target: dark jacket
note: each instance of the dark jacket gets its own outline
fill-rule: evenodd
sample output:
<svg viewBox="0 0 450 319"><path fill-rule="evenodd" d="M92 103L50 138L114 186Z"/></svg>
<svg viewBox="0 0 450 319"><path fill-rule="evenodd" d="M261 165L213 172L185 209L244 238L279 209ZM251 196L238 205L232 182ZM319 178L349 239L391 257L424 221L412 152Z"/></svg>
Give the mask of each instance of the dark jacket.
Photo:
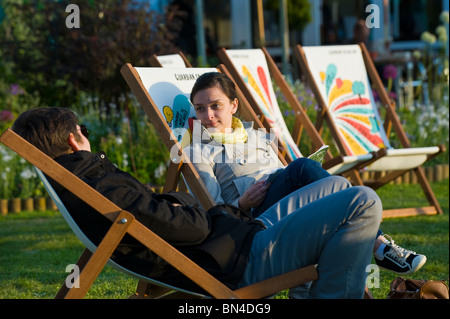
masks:
<svg viewBox="0 0 450 319"><path fill-rule="evenodd" d="M59 157L55 160L121 208L133 214L137 220L167 241L233 290L242 277L254 235L264 228L263 224L249 218L241 209L228 205L218 205L205 212L194 198L188 194L174 192L159 194L153 192L129 174L120 170L109 161L104 153L96 154L84 151L81 151ZM114 253L112 259L130 270L179 287L198 290L198 287L167 263L130 236L126 235ZM112 223L57 183L51 181L56 191L80 228L93 243L98 245ZM174 207L173 203L182 204Z"/></svg>

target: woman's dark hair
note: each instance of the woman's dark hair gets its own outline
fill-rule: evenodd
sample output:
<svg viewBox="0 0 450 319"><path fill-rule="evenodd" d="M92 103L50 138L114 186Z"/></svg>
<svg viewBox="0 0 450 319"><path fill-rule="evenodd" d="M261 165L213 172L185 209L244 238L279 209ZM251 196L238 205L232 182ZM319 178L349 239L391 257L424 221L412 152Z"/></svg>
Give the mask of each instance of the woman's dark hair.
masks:
<svg viewBox="0 0 450 319"><path fill-rule="evenodd" d="M205 73L200 76L196 81L191 92L190 98L192 103L194 104L194 98L198 91L214 87L219 87L228 98L232 101L237 97L235 85L233 81L224 74L217 72L208 72L210 73Z"/></svg>
<svg viewBox="0 0 450 319"><path fill-rule="evenodd" d="M38 108L26 111L19 115L13 124L12 130L46 154L53 158L60 156L70 151L70 147L67 142L70 133L73 133L76 140L81 142L81 137L77 129L77 118L74 112L66 108L54 107L48 108Z"/></svg>

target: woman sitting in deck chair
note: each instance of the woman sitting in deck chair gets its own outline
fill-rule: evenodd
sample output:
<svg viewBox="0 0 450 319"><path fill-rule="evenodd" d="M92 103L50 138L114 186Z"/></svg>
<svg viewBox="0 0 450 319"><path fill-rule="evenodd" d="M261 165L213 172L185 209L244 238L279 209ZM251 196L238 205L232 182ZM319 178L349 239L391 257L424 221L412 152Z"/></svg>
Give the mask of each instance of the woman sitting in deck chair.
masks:
<svg viewBox="0 0 450 319"><path fill-rule="evenodd" d="M203 181L217 203L226 203L238 206L264 222L267 226L271 226L300 207L307 207L307 204L331 194L338 193L344 198L347 189L352 185L343 177L330 175L318 162L305 158L297 159L284 168L273 149L270 134L253 129L253 123L241 121L234 116L238 108L238 101L234 84L227 76L221 73L211 72L199 77L191 93L191 100L196 111L197 120L193 128L193 143L186 150ZM400 247L388 236L387 240L379 229L373 249L376 262L379 266L403 275L412 273L421 268L426 261L426 257ZM324 206L320 209L334 211L334 207ZM319 220L325 216L317 212ZM267 211L273 211L269 219Z"/></svg>

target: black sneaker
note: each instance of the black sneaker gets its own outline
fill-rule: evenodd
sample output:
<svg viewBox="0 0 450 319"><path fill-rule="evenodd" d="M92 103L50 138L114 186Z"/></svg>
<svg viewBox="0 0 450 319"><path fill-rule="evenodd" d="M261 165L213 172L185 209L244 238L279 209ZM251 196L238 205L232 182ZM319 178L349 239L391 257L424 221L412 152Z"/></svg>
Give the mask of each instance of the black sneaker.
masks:
<svg viewBox="0 0 450 319"><path fill-rule="evenodd" d="M395 244L391 237L387 235L382 236L390 238L384 241L385 246L383 253L383 257L379 259L375 257L376 264L380 267L394 272L398 274L405 275L411 274L415 272L421 268L425 263L427 259L425 255L418 254L413 251L407 250Z"/></svg>

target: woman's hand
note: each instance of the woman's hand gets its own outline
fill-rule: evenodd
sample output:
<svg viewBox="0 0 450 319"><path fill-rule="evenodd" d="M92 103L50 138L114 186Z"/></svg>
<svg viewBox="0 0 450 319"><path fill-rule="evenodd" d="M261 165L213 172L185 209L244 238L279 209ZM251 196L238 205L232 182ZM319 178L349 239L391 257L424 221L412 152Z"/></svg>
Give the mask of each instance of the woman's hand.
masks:
<svg viewBox="0 0 450 319"><path fill-rule="evenodd" d="M265 181L259 181L254 184L248 188L244 194L238 199L239 207L245 211L247 211L254 207L259 206L264 200L268 190L270 186L270 183L265 184Z"/></svg>

